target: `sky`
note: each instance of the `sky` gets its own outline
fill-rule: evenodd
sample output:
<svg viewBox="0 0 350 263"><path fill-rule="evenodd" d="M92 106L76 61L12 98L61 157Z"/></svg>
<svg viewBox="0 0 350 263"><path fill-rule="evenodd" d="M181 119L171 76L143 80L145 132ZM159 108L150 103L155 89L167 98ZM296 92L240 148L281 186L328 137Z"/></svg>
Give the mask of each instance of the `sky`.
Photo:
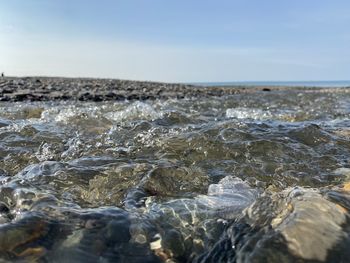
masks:
<svg viewBox="0 0 350 263"><path fill-rule="evenodd" d="M350 80L350 1L346 0L197 0L0 0L0 68L6 75L27 76L55 76L113 78L175 82L275 81Z"/></svg>

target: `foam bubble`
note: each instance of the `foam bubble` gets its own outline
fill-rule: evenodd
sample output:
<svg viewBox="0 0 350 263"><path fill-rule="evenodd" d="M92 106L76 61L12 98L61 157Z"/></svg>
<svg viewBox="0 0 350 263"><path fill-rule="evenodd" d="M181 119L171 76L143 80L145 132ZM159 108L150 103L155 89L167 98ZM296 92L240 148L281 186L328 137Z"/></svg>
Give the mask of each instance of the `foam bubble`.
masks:
<svg viewBox="0 0 350 263"><path fill-rule="evenodd" d="M133 103L122 110L114 112L110 112L105 115L105 117L113 121L120 122L132 120L153 120L161 117L162 115L161 113L156 111L152 106L146 103L140 102L135 102Z"/></svg>

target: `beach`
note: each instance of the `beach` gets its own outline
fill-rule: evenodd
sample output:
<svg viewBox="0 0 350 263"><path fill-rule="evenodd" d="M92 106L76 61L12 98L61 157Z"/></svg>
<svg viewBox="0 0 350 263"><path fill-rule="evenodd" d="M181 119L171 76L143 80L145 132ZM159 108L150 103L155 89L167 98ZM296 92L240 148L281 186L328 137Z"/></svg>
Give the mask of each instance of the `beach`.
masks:
<svg viewBox="0 0 350 263"><path fill-rule="evenodd" d="M128 100L147 100L177 98L218 97L242 93L267 92L270 91L292 91L315 92L348 92L348 88L339 88L335 89L323 87L277 86L204 86L156 82L106 79L70 78L48 77L6 77L0 79L0 101L38 101L61 100L98 101L106 101L113 100L117 101Z"/></svg>

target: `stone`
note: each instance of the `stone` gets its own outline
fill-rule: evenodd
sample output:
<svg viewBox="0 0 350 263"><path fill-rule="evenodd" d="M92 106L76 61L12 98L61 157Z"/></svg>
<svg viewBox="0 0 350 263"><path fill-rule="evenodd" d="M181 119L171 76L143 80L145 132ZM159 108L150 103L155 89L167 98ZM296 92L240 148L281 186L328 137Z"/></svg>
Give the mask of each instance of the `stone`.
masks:
<svg viewBox="0 0 350 263"><path fill-rule="evenodd" d="M175 196L186 193L192 194L201 193L205 192L208 186L208 176L198 169L194 169L185 167L171 166L166 166L162 167L158 167L149 172L147 176L143 179L142 186L145 191L151 195L160 196Z"/></svg>

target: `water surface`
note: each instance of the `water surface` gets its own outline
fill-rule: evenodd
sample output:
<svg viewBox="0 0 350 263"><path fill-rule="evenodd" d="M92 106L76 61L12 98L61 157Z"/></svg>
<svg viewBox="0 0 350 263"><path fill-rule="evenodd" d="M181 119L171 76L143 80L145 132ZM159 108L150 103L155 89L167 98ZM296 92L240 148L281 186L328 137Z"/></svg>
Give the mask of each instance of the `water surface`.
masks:
<svg viewBox="0 0 350 263"><path fill-rule="evenodd" d="M244 81L222 82L204 82L192 83L196 85L211 86L269 86L298 87L350 87L350 81L348 80L339 80L337 81Z"/></svg>
<svg viewBox="0 0 350 263"><path fill-rule="evenodd" d="M275 91L228 96L219 98L110 102L42 102L0 103L0 261L80 262L323 262L349 261L349 182L350 173L349 157L350 149L350 95L346 93L307 93L288 91Z"/></svg>

